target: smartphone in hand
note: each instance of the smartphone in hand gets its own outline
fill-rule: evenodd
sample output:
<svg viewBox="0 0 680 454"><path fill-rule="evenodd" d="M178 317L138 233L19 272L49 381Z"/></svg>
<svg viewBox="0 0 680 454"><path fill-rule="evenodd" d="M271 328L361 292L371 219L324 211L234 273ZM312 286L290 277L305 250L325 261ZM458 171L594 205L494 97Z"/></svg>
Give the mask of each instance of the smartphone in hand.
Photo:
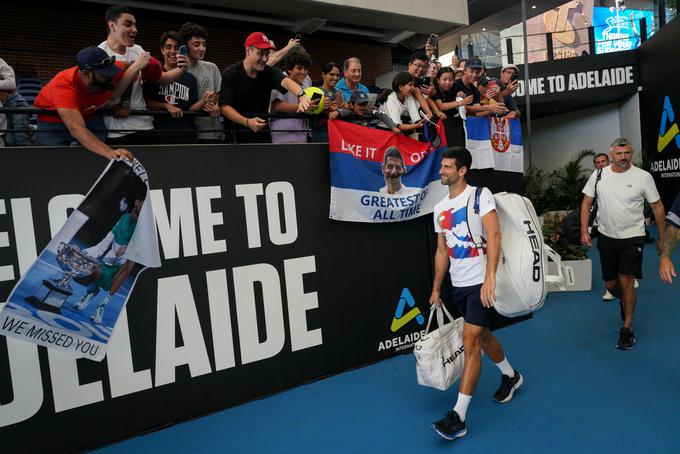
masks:
<svg viewBox="0 0 680 454"><path fill-rule="evenodd" d="M185 56L187 55L187 46L185 45L181 45L179 48L178 53Z"/></svg>

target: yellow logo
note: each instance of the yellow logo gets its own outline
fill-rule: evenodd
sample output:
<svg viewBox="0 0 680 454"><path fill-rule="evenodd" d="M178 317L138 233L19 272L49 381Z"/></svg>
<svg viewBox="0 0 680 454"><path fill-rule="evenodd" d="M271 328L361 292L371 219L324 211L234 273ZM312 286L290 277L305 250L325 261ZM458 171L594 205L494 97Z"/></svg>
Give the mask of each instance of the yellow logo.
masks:
<svg viewBox="0 0 680 454"><path fill-rule="evenodd" d="M658 152L662 152L667 147L669 143L675 139L676 145L680 150L680 130L677 123L675 123L673 107L668 96L666 96L664 102L663 110L660 125L660 130L657 145ZM671 124L670 128L666 129L666 124Z"/></svg>

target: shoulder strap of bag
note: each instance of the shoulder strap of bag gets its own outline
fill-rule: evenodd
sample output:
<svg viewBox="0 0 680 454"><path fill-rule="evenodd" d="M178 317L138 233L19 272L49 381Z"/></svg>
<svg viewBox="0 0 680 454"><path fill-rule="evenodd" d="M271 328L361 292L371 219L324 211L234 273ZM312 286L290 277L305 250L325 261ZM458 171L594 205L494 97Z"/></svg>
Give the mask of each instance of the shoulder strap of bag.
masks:
<svg viewBox="0 0 680 454"><path fill-rule="evenodd" d="M593 205L597 199L597 188L598 184L601 179L601 176L603 168L598 168L596 178L594 190Z"/></svg>
<svg viewBox="0 0 680 454"><path fill-rule="evenodd" d="M468 232L473 242L478 249L483 248L484 242L482 235L482 233L471 227L472 223L470 221L473 215L479 216L480 212L480 199L482 191L485 187L477 187L474 193L469 195L467 209L467 218L466 223L468 227Z"/></svg>
<svg viewBox="0 0 680 454"><path fill-rule="evenodd" d="M449 322L453 322L454 319L449 312L444 304L438 305L432 304L430 308L431 309L425 331L426 334L430 332L430 328L433 317L436 312L437 316L438 326L441 327L444 323L444 315L446 315Z"/></svg>
<svg viewBox="0 0 680 454"><path fill-rule="evenodd" d="M544 271L545 282L554 284L562 291L566 290L567 284L567 279L564 274L563 270L563 266L561 260L561 256L554 251L549 245L543 244L543 253L549 257L556 265L557 274L548 274L547 267Z"/></svg>

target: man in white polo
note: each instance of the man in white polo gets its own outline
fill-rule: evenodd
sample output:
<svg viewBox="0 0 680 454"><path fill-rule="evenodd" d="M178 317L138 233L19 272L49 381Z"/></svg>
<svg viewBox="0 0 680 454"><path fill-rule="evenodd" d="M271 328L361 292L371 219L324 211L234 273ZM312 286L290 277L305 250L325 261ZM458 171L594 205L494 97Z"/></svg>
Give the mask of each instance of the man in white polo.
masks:
<svg viewBox="0 0 680 454"><path fill-rule="evenodd" d="M623 350L632 349L636 341L633 331L633 318L636 302L635 278L642 278L642 253L645 241L645 232L643 208L645 200L650 203L659 229L659 248L665 237L664 208L651 175L647 172L632 165L633 145L628 139L618 138L611 144L610 151L611 164L602 169L601 177L595 194L596 170L590 177L583 190L584 196L581 208L581 242L588 247L592 246L592 240L588 231L588 220L593 199L597 196L598 209L597 214L598 236L597 246L600 256L603 277L606 287L616 298L620 299L621 315L624 326L620 329L617 348Z"/></svg>

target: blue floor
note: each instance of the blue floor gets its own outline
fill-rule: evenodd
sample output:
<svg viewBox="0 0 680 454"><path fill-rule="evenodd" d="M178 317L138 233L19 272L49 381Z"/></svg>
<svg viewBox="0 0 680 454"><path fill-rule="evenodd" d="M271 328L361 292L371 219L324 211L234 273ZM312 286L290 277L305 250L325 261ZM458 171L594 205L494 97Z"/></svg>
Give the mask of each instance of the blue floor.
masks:
<svg viewBox="0 0 680 454"><path fill-rule="evenodd" d="M170 453L419 453L431 452L508 453L614 452L623 453L680 452L680 356L678 352L680 317L679 283L664 286L657 277L655 250L646 246L644 268L646 278L640 281L635 329L638 342L634 350L622 352L614 349L620 325L617 302L603 302L598 257L593 253L593 291L552 293L534 319L497 332L512 365L524 374L525 383L509 404L497 404L490 398L500 382L497 368L485 357L482 376L467 414L468 436L450 443L436 436L428 426L454 404L457 389L442 392L416 385L413 355L404 355L202 418L104 448L101 453L159 452Z"/></svg>

